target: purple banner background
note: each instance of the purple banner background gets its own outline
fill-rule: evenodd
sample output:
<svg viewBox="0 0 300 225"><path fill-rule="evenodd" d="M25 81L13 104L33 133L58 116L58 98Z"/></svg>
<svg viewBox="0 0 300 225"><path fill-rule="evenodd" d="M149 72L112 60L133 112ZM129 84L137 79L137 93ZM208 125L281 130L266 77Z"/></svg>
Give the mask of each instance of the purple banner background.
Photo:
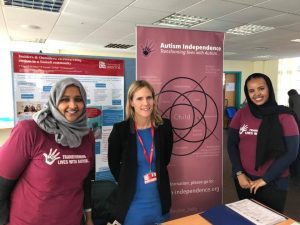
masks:
<svg viewBox="0 0 300 225"><path fill-rule="evenodd" d="M146 27L137 27L137 79L143 79L149 81L154 87L157 94L159 109L163 117L172 119L174 138L174 144L173 153L169 169L172 194L172 207L171 211L172 219L204 211L222 201L222 126L223 110L222 106L223 92L222 78L223 74L223 48L224 34L219 32L207 32L201 31Z"/></svg>

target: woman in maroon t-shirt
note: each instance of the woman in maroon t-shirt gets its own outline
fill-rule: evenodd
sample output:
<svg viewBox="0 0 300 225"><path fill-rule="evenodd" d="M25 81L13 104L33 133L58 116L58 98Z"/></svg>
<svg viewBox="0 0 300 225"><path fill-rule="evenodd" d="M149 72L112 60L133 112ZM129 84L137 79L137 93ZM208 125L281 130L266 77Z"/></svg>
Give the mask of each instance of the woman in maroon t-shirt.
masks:
<svg viewBox="0 0 300 225"><path fill-rule="evenodd" d="M247 101L247 105L238 111L231 122L228 137L228 151L230 159L232 163L233 176L239 199L252 198L280 212L283 212L287 193L288 181L288 169L291 163L296 159L299 143L299 132L294 113L287 107L277 105L271 81L266 75L259 73L254 73L247 78L245 83L244 90Z"/></svg>
<svg viewBox="0 0 300 225"><path fill-rule="evenodd" d="M0 153L0 224L17 225L80 225L84 213L86 218L85 225L93 225L90 209L90 176L94 163L94 136L87 126L86 107L86 93L82 85L78 80L71 78L66 78L57 82L51 90L48 101L43 108L33 116L33 120L26 120L18 122L8 139L1 148Z"/></svg>

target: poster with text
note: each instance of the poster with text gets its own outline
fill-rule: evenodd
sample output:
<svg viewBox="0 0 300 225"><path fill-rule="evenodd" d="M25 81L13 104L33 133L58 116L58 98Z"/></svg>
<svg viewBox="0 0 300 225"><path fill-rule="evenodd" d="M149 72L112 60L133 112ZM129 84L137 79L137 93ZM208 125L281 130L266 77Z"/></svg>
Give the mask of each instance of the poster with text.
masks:
<svg viewBox="0 0 300 225"><path fill-rule="evenodd" d="M33 114L41 109L48 99L52 86L59 80L66 77L72 77L80 81L83 85L87 93L87 107L88 125L94 133L96 141L96 166L95 164L96 179L106 179L111 180L113 179L108 167L107 156L107 147L107 138L112 128L112 124L123 120L124 110L124 61L116 59L108 59L86 58L75 56L57 55L37 54L12 52L13 68L13 75L15 114L15 123L21 120L27 119L31 119ZM111 117L110 124L104 121L106 117ZM111 108L115 110L107 112L107 108Z"/></svg>
<svg viewBox="0 0 300 225"><path fill-rule="evenodd" d="M159 110L162 116L171 119L173 127L174 145L171 161L168 168L170 176L172 199L171 216L175 218L201 212L217 204L221 204L222 198L222 102L223 50L224 34L219 32L207 32L203 31L145 27L139 26L137 30L137 78L149 81L156 91Z"/></svg>

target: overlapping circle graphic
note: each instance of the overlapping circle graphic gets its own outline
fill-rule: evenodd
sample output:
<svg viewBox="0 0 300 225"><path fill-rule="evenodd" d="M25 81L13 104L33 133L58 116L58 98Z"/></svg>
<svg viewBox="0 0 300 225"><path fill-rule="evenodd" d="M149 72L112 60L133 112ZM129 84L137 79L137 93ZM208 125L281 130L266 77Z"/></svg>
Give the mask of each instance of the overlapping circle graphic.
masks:
<svg viewBox="0 0 300 225"><path fill-rule="evenodd" d="M211 137L216 129L218 122L218 109L215 101L205 90L197 80L187 77L177 77L164 84L157 95L157 99L161 115L171 119L173 125L174 143L180 143L181 149L176 151L173 150L173 154L179 156L184 156L192 154L198 150L209 137Z"/></svg>

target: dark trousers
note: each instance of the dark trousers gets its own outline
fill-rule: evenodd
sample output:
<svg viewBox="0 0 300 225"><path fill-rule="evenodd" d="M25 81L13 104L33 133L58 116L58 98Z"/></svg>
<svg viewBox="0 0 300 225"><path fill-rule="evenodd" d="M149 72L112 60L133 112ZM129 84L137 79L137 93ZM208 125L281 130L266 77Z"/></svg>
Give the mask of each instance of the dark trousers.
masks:
<svg viewBox="0 0 300 225"><path fill-rule="evenodd" d="M294 180L295 184L300 185L300 147L299 145L299 150L298 155L295 161L291 164L289 170L290 168L290 173L292 180L293 182Z"/></svg>
<svg viewBox="0 0 300 225"><path fill-rule="evenodd" d="M241 188L237 179L234 179L234 181L238 196L240 200L245 199L253 199L277 211L278 212L283 213L287 195L287 191L278 189L271 183L259 188L256 193L257 194L250 193L250 189L245 189Z"/></svg>

